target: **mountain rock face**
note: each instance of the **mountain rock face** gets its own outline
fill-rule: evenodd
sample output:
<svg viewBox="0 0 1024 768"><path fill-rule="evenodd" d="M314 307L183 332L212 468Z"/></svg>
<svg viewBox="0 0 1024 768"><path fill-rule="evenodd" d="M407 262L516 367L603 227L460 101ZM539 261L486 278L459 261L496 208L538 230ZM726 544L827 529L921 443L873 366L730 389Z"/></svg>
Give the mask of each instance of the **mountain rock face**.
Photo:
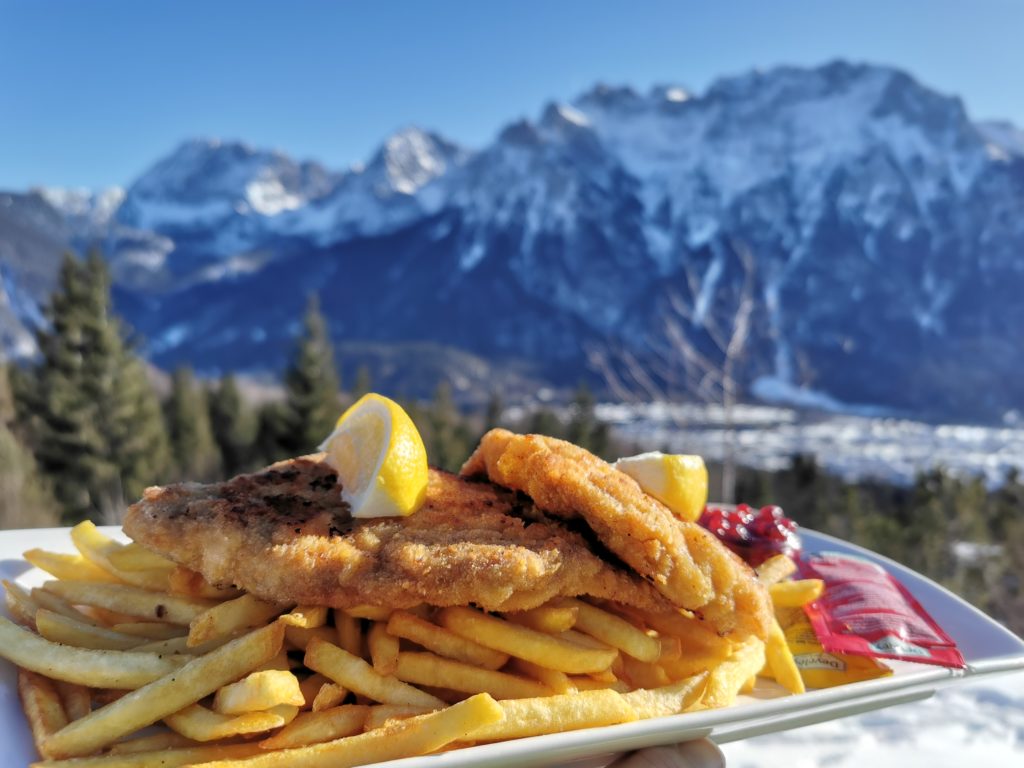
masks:
<svg viewBox="0 0 1024 768"><path fill-rule="evenodd" d="M659 396L706 392L705 368L718 366L738 324L750 329L736 357L736 378L747 394L866 405L945 417L993 418L1024 406L1024 205L1024 132L1006 123L972 123L959 100L930 90L896 69L837 62L813 69L781 68L722 79L699 96L671 84L645 92L599 85L571 102L548 104L537 120L511 123L489 145L473 153L431 133L409 127L389 138L365 166L339 172L235 143L188 141L126 189L91 196L57 190L16 197L40 225L32 247L101 245L111 260L120 308L148 340L146 351L158 365L191 362L206 371L279 369L308 293L318 293L336 339L367 344L436 342L486 361L512 361L534 376L563 385L587 376L619 395ZM0 203L0 263L18 286L24 281L7 240L33 228L4 210ZM0 327L31 327L32 314L11 297L0 308ZM28 351L12 330L2 340L11 355ZM44 283L33 283L27 294L38 299Z"/></svg>

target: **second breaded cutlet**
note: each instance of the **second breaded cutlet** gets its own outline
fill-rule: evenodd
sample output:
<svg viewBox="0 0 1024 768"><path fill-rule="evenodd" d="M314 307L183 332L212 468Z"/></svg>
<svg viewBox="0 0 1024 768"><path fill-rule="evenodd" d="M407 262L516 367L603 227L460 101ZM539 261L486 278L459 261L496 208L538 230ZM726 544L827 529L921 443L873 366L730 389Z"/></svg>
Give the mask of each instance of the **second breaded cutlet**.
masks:
<svg viewBox="0 0 1024 768"><path fill-rule="evenodd" d="M662 503L645 493L634 479L584 449L569 442L538 435L519 435L500 428L488 432L461 470L464 476L486 477L496 484L527 494L542 512L566 520L584 520L605 546L652 583L659 592L676 605L697 614L720 634L767 636L772 619L770 595L750 568L702 526L676 518Z"/></svg>

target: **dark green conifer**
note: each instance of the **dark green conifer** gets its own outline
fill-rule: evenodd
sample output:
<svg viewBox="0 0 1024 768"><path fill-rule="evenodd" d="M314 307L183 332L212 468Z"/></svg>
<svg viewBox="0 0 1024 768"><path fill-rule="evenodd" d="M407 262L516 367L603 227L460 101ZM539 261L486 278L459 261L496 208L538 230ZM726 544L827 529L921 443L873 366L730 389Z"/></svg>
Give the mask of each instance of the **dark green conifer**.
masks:
<svg viewBox="0 0 1024 768"><path fill-rule="evenodd" d="M181 478L197 481L208 481L220 477L222 470L219 451L212 430L205 389L196 382L191 369L182 366L173 373L171 394L167 404L167 423L177 475Z"/></svg>
<svg viewBox="0 0 1024 768"><path fill-rule="evenodd" d="M72 522L88 517L114 521L128 500L133 500L145 486L159 479L166 465L167 445L156 400L142 365L125 342L123 328L111 310L109 278L102 258L95 252L83 263L68 255L62 264L57 287L47 311L49 327L36 334L41 356L38 364L18 378L16 393L21 424L43 473L50 479L65 521Z"/></svg>
<svg viewBox="0 0 1024 768"><path fill-rule="evenodd" d="M299 455L312 452L328 436L340 414L339 391L339 377L334 364L334 356L325 321L319 310L318 300L313 295L309 302L304 320L304 329L285 377L286 398L285 403L286 427L281 439L286 455Z"/></svg>
<svg viewBox="0 0 1024 768"><path fill-rule="evenodd" d="M358 367L354 381L350 393L353 401L357 400L364 395L372 391L372 378L368 366L364 364Z"/></svg>
<svg viewBox="0 0 1024 768"><path fill-rule="evenodd" d="M56 501L39 475L35 461L31 454L18 440L13 430L14 406L9 386L7 370L0 368L0 529L26 528L56 526L59 521Z"/></svg>
<svg viewBox="0 0 1024 768"><path fill-rule="evenodd" d="M257 424L254 415L243 399L235 377L229 374L221 380L218 387L210 392L209 399L210 420L214 438L218 446L225 475L234 476L250 466L253 443L256 438Z"/></svg>

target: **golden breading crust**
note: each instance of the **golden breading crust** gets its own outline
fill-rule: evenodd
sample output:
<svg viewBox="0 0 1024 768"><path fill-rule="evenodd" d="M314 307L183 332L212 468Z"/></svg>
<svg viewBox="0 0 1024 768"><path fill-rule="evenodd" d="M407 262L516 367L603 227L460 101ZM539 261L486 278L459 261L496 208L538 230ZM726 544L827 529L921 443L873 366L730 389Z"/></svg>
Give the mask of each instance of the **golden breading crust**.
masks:
<svg viewBox="0 0 1024 768"><path fill-rule="evenodd" d="M677 605L698 614L721 634L767 636L772 616L770 597L751 569L700 525L679 520L661 503L644 492L635 480L573 443L536 435L518 435L498 428L487 433L460 472L465 476L483 476L498 484L527 494L542 512L566 519L582 518L604 545L640 574L649 579L662 594Z"/></svg>
<svg viewBox="0 0 1024 768"><path fill-rule="evenodd" d="M364 604L404 609L423 603L440 606L475 604L489 610L519 610L535 607L556 596L589 595L654 610L670 610L671 604L631 570L595 555L585 538L562 522L545 519L522 497L484 482L471 482L431 469L426 504L410 517L353 520L341 498L336 473L316 456L284 461L260 472L209 485L187 483L146 490L143 499L128 509L123 530L138 543L202 574L215 585L236 585L265 600L346 608Z"/></svg>

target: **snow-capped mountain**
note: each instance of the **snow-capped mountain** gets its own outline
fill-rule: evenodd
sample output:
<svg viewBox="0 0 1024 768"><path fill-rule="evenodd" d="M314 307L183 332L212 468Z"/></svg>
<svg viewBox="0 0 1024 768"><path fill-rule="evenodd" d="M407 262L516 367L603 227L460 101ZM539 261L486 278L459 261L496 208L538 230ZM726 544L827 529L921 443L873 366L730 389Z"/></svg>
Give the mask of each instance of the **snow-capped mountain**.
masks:
<svg viewBox="0 0 1024 768"><path fill-rule="evenodd" d="M319 292L336 339L376 342L436 341L492 359L519 360L552 381L573 382L587 374L619 394L670 395L699 387L706 367L719 363L739 317L750 327L737 360L737 378L748 393L818 402L874 404L905 411L991 417L1024 405L1024 352L1017 340L1024 317L1024 132L1006 123L972 122L959 99L935 92L896 69L838 62L815 68L786 67L721 79L700 95L672 83L645 91L600 85L570 101L546 105L537 119L512 122L487 146L471 152L435 134L410 127L390 136L364 166L338 172L232 142L188 141L129 186L118 204L112 193L84 203L69 192L43 195L62 215L72 244L100 243L111 258L122 309L149 340L148 351L160 365L189 361L203 369L278 367L307 293Z"/></svg>

